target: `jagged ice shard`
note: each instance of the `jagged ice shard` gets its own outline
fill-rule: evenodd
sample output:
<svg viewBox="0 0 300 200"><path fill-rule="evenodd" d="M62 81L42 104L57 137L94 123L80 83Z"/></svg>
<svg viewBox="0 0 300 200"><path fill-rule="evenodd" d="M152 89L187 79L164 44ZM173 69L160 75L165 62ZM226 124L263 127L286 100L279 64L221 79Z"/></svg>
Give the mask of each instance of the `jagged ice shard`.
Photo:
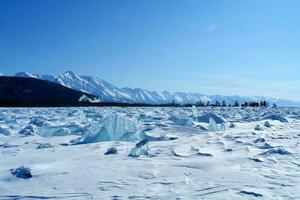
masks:
<svg viewBox="0 0 300 200"><path fill-rule="evenodd" d="M209 118L209 125L208 130L211 132L219 131L219 129L217 125L215 120L213 118Z"/></svg>
<svg viewBox="0 0 300 200"><path fill-rule="evenodd" d="M136 122L128 118L118 115L114 114L105 118L102 123L98 124L93 124L88 130L87 134L82 136L80 139L75 142L75 144L79 144L90 143L106 141L140 141L144 139L145 139L145 135L142 131L138 130L136 126Z"/></svg>
<svg viewBox="0 0 300 200"><path fill-rule="evenodd" d="M138 157L142 155L147 156L149 155L148 150L149 152L148 141L149 140L145 139L136 144L136 146L132 149L128 155L128 156L133 157Z"/></svg>
<svg viewBox="0 0 300 200"><path fill-rule="evenodd" d="M192 115L195 120L199 115L198 111L195 105L193 105L192 108Z"/></svg>

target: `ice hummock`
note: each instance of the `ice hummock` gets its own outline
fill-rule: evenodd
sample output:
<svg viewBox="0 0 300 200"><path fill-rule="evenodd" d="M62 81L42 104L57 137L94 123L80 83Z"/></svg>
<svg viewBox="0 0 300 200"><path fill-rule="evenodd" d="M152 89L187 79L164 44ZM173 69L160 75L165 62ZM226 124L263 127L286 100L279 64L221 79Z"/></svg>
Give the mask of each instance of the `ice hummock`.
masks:
<svg viewBox="0 0 300 200"><path fill-rule="evenodd" d="M261 126L260 125L256 125L254 129L258 131L262 131L263 130Z"/></svg>
<svg viewBox="0 0 300 200"><path fill-rule="evenodd" d="M63 126L53 126L49 127L39 127L37 132L38 134L39 135L43 137L47 137L60 136L70 135L71 133L69 129Z"/></svg>
<svg viewBox="0 0 300 200"><path fill-rule="evenodd" d="M19 131L19 134L23 136L27 136L35 134L34 133L34 129L32 125L30 124L26 126L26 127Z"/></svg>
<svg viewBox="0 0 300 200"><path fill-rule="evenodd" d="M197 108L194 104L192 107L192 115L195 120L199 115Z"/></svg>
<svg viewBox="0 0 300 200"><path fill-rule="evenodd" d="M10 170L12 175L16 176L18 178L27 179L32 177L31 171L30 168L29 168L22 166L21 167L14 169L12 169Z"/></svg>
<svg viewBox="0 0 300 200"><path fill-rule="evenodd" d="M268 122L270 121L265 121L264 126L268 128L272 127L270 126L272 125Z"/></svg>
<svg viewBox="0 0 300 200"><path fill-rule="evenodd" d="M261 155L270 155L274 154L283 155L288 155L293 154L284 148L282 147L276 147L278 148L274 148L267 150L267 151L260 154Z"/></svg>
<svg viewBox="0 0 300 200"><path fill-rule="evenodd" d="M213 113L208 113L201 116L198 116L196 119L197 122L201 122L208 123L210 122L210 118L214 119L214 121L218 124L220 124L226 122L226 120L224 118Z"/></svg>
<svg viewBox="0 0 300 200"><path fill-rule="evenodd" d="M0 135L5 135L6 136L10 135L10 132L8 127L1 125L0 126Z"/></svg>
<svg viewBox="0 0 300 200"><path fill-rule="evenodd" d="M87 133L80 138L71 142L74 144L80 144L100 142L107 141L140 141L144 139L145 139L145 135L143 131L142 131L137 128L136 122L126 117L121 116L121 115L114 114L105 118L100 124L96 123L90 126L88 129Z"/></svg>
<svg viewBox="0 0 300 200"><path fill-rule="evenodd" d="M108 148L106 152L103 154L106 155L117 154L118 152L116 147L112 147Z"/></svg>
<svg viewBox="0 0 300 200"><path fill-rule="evenodd" d="M230 123L229 128L235 128L236 127L235 123L231 122Z"/></svg>
<svg viewBox="0 0 300 200"><path fill-rule="evenodd" d="M209 118L209 125L208 130L211 132L219 131L219 129L217 125L215 120L213 118Z"/></svg>
<svg viewBox="0 0 300 200"><path fill-rule="evenodd" d="M32 118L28 124L29 125L34 125L38 127L47 126L51 125L50 124L47 120L42 117L35 117L33 118Z"/></svg>
<svg viewBox="0 0 300 200"><path fill-rule="evenodd" d="M149 152L148 141L147 139L143 139L143 140L136 144L134 148L132 149L128 155L128 156L133 157L138 157L142 155L148 156L149 155L148 150Z"/></svg>
<svg viewBox="0 0 300 200"><path fill-rule="evenodd" d="M288 120L285 118L277 114L268 114L262 119L267 120L267 119L271 120L275 120L279 121L283 123L288 123Z"/></svg>
<svg viewBox="0 0 300 200"><path fill-rule="evenodd" d="M208 131L211 132L221 131L225 131L225 124L223 123L218 126L218 125L214 119L215 118L209 118L209 122Z"/></svg>
<svg viewBox="0 0 300 200"><path fill-rule="evenodd" d="M191 119L187 118L183 118L175 116L171 116L170 118L169 116L169 120L173 122L175 124L181 126L191 126L192 124L192 123Z"/></svg>
<svg viewBox="0 0 300 200"><path fill-rule="evenodd" d="M70 135L81 135L83 134L85 130L84 131L85 126L84 125L80 125L73 122L71 122L64 124L53 124L49 122L48 123L41 126L37 126L36 131L37 134L43 137L63 136Z"/></svg>
<svg viewBox="0 0 300 200"><path fill-rule="evenodd" d="M54 148L54 146L49 143L41 143L35 148L39 149L52 148Z"/></svg>

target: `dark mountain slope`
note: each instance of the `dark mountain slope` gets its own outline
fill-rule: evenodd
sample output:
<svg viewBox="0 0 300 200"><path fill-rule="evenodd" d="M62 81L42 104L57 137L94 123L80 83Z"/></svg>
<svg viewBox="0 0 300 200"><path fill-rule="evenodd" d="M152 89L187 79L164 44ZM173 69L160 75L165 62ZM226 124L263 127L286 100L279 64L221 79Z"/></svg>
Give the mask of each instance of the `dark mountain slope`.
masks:
<svg viewBox="0 0 300 200"><path fill-rule="evenodd" d="M46 106L83 106L96 105L100 103L92 103L88 101L78 101L84 95L89 98L93 99L97 97L83 92L77 91L55 83L47 81L34 78L14 77L0 76L0 106Z"/></svg>

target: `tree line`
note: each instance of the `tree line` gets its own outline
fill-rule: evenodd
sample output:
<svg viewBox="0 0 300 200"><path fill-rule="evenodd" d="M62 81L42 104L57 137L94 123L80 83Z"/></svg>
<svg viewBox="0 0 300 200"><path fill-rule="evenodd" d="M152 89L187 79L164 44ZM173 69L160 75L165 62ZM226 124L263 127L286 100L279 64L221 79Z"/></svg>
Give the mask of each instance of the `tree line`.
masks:
<svg viewBox="0 0 300 200"><path fill-rule="evenodd" d="M268 107L270 106L269 102L265 101L257 101L259 102L251 101L247 101L241 104L236 100L235 102L231 104L227 104L225 100L221 101L216 100L214 103L213 103L209 101L205 102L201 101L199 101L194 104L189 104L181 105L187 107L191 106L202 107L241 107ZM174 102L171 103L175 106L177 106L180 104L177 104ZM277 106L274 102L272 106L273 107L277 107Z"/></svg>

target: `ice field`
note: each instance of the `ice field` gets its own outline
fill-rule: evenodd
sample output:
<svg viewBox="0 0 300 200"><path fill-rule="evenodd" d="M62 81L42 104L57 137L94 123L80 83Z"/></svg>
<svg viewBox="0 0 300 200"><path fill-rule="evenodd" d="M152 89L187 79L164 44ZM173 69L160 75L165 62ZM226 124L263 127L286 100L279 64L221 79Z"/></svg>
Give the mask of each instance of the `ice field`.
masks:
<svg viewBox="0 0 300 200"><path fill-rule="evenodd" d="M289 199L300 199L300 108L167 108L92 108L0 108L0 200L23 199L161 199Z"/></svg>

